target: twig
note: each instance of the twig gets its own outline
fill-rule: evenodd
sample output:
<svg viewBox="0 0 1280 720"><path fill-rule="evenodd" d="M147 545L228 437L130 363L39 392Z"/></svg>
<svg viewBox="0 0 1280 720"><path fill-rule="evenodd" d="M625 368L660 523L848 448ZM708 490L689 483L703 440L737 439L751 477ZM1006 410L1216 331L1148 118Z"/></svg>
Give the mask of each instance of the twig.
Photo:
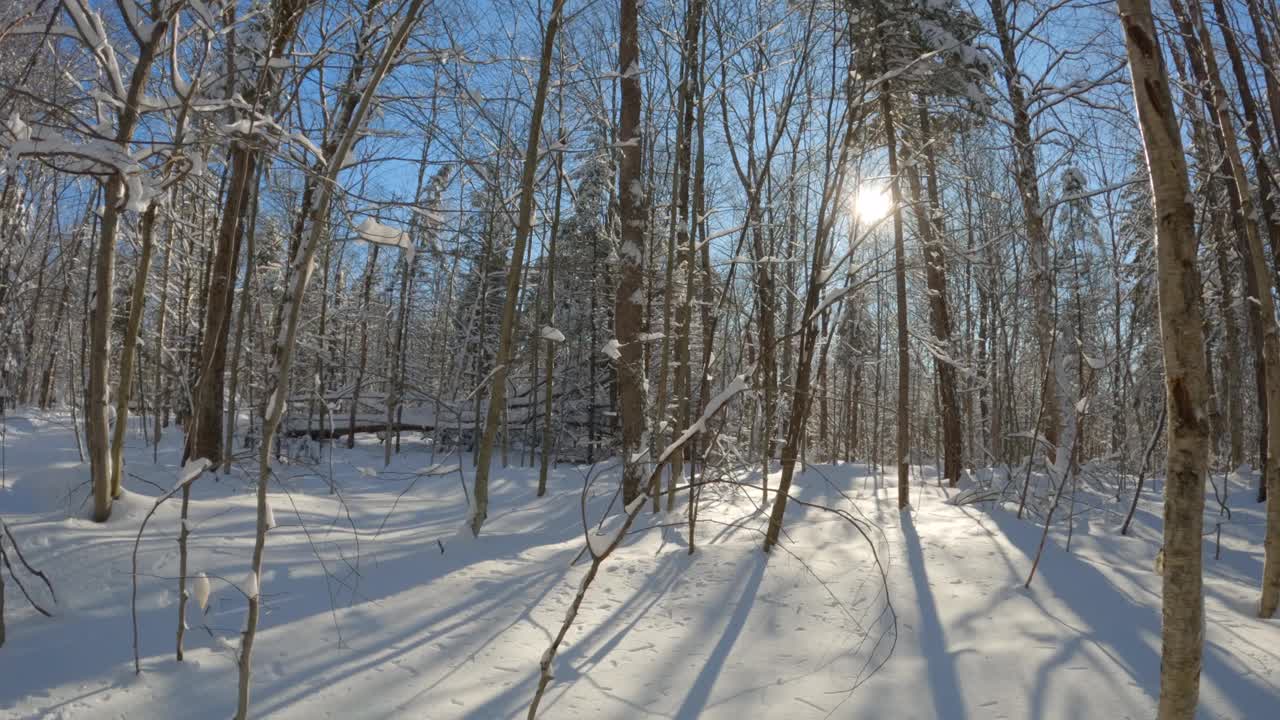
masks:
<svg viewBox="0 0 1280 720"><path fill-rule="evenodd" d="M1140 468L1137 482L1132 502L1120 532L1122 536L1127 534L1139 500L1144 484L1146 471L1147 471L1150 459L1166 421L1167 405L1162 402L1161 409L1157 422L1156 428L1153 433L1146 448Z"/></svg>
<svg viewBox="0 0 1280 720"><path fill-rule="evenodd" d="M27 572L40 578L48 589L51 596L56 604L57 600L53 585L45 574L31 566L22 554L20 547L13 535L11 530L7 524L0 517L0 528L3 528L5 534L8 538L21 565L25 568Z"/></svg>

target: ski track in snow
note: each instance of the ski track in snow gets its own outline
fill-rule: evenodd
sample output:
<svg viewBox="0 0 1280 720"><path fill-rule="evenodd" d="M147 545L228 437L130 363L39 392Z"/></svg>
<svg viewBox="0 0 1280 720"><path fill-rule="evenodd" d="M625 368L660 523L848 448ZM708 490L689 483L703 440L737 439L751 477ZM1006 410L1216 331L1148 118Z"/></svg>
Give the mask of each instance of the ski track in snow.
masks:
<svg viewBox="0 0 1280 720"><path fill-rule="evenodd" d="M759 492L707 488L694 556L687 555L686 528L648 528L684 518L642 513L630 538L605 562L559 655L539 718L950 718L1153 718L1159 673L1159 579L1152 570L1162 516L1156 487L1145 492L1129 539L1116 531L1128 502L1089 494L1099 508L1077 518L1069 555L1064 524L1057 527L1030 590L1023 589L1041 529L1002 508L952 505L930 475L912 489L913 509L900 515L892 482L859 465L814 466L797 477L794 496L843 508L880 526L871 534L888 566L891 600L897 612L896 649L877 673L895 636L870 550L860 534L837 515L790 505L783 547L766 560L760 550ZM558 628L588 563L570 564L584 547L578 500L585 468L563 464L552 473L548 497L535 500L536 470L514 467L494 473L489 519L478 541L455 534L467 513L456 474L420 478L391 511L398 495L425 464L429 448L413 440L385 471L376 439L362 435L355 450L336 449L332 464L348 510L328 493L328 453L318 465L283 464L269 494L278 525L268 536L261 590L265 610L254 656L253 718L524 718L545 648ZM10 582L7 595L8 641L0 651L0 718L226 718L235 709L235 659L246 601L238 588L249 570L255 502L249 466L194 480L190 573L206 572L211 586L207 615L191 602L185 663L175 662L178 501L167 502L148 526L139 561L142 676L132 674L129 619L130 553L136 528L160 490L132 479L106 525L89 522L82 466L66 415L19 412L8 417L7 489L0 490L0 509L33 564L50 575L61 602L53 620L35 615ZM1222 560L1213 560L1213 532L1206 535L1206 646L1200 717L1250 720L1272 717L1280 695L1280 623L1255 619L1264 514L1234 477L1233 520L1223 530ZM171 428L154 466L149 449L131 432L127 471L168 489L179 476L180 434ZM612 499L617 469L604 474L587 506L592 528ZM1212 531L1218 515L1210 494L1205 530ZM826 479L857 502L853 509Z"/></svg>

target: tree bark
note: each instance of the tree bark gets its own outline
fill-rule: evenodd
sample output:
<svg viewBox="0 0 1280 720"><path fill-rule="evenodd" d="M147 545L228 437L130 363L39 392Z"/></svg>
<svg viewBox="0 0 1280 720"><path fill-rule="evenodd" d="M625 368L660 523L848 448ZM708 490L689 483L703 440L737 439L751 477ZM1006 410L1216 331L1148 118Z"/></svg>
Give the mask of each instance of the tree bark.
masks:
<svg viewBox="0 0 1280 720"><path fill-rule="evenodd" d="M1263 481L1268 488L1265 554L1259 610L1260 617L1271 618L1280 604L1280 381L1280 337L1277 330L1271 278L1257 225L1247 220L1258 217L1245 173L1228 100L1220 74L1206 21L1197 0L1192 0L1189 6L1197 23L1204 55L1205 69L1212 86L1215 108L1228 162L1246 226L1248 246L1245 251L1252 262L1252 274L1257 290L1249 300L1251 304L1256 300L1261 326L1266 383L1266 459L1263 469Z"/></svg>
<svg viewBox="0 0 1280 720"><path fill-rule="evenodd" d="M940 221L940 206L935 155L929 114L922 97L919 112L920 134L919 144L925 148L926 170L928 174L928 202L922 197L919 164L911 164L907 173L924 250L926 279L930 311L931 330L941 356L935 354L934 361L937 371L943 435L943 475L952 487L956 487L960 478L963 446L960 409L957 397L955 358L957 353L951 342L951 323L948 305L945 250Z"/></svg>
<svg viewBox="0 0 1280 720"><path fill-rule="evenodd" d="M899 178L900 172L891 83L885 82L880 91L881 112L887 151L893 209L894 241L894 272L897 326L897 428L895 453L898 483L898 508L906 508L909 504L910 420L911 415L910 394L910 361L907 302L904 234L902 219L902 195Z"/></svg>
<svg viewBox="0 0 1280 720"><path fill-rule="evenodd" d="M487 516L489 472L493 446L506 396L506 387L514 333L515 314L526 244L531 233L535 184L542 119L545 107L555 37L561 23L564 0L554 0L544 31L539 70L532 110L522 172L516 236L507 278L499 341L483 435L477 453L477 463L471 512L469 523L472 533L477 536Z"/></svg>
<svg viewBox="0 0 1280 720"><path fill-rule="evenodd" d="M238 421L238 397L242 364L241 360L245 334L250 308L254 303L256 294L253 285L255 278L256 254L256 230L259 207L259 196L254 192L249 222L245 232L246 247L245 275L239 299L231 359L231 366L227 392L228 408L223 449L222 469L224 474L230 474L234 451L234 439Z"/></svg>
<svg viewBox="0 0 1280 720"><path fill-rule="evenodd" d="M136 351L145 301L145 290L153 249L153 232L157 208L156 203L151 203L142 215L140 230L142 247L131 295L130 311L122 346L118 385L116 395L116 417L112 435L111 456L111 496L116 499L121 494L123 453L127 424L134 366L136 359Z"/></svg>
<svg viewBox="0 0 1280 720"><path fill-rule="evenodd" d="M111 175L107 183L98 243L90 337L88 351L88 386L85 404L85 419L94 499L93 520L104 523L110 516L113 494L109 436L108 406L111 318L113 302L116 234L126 195L124 174L118 171ZM159 43L165 37L169 24L168 17L160 17L153 23L148 40L142 43L130 80L128 92L120 111L115 143L125 149L133 138L133 133L140 119L140 104Z"/></svg>
<svg viewBox="0 0 1280 720"><path fill-rule="evenodd" d="M200 345L197 380L193 392L193 404L185 454L187 461L205 457L216 464L223 461L224 381L234 286L238 261L240 232L243 221L243 208L247 205L256 163L256 152L243 143L237 142L232 149L230 163L232 169L228 184L228 191L213 256L204 308L204 331Z"/></svg>
<svg viewBox="0 0 1280 720"><path fill-rule="evenodd" d="M546 342L546 361L545 366L542 435L542 444L537 492L538 498L546 494L548 476L554 450L553 410L554 404L554 385L556 362L556 341L548 338ZM546 257L547 273L547 288L544 327L555 327L556 244L560 226L563 179L563 157L558 153L555 159L557 179L552 221ZM655 493L654 502L658 503Z"/></svg>
<svg viewBox="0 0 1280 720"><path fill-rule="evenodd" d="M1156 245L1160 318L1165 369L1168 454L1164 519L1163 620L1160 697L1157 717L1161 720L1190 720L1196 716L1204 630L1201 537L1209 442L1205 411L1208 403L1202 320L1201 282L1197 268L1194 215L1181 137L1149 0L1118 0L1125 37L1134 93L1146 151L1157 220Z"/></svg>
<svg viewBox="0 0 1280 720"><path fill-rule="evenodd" d="M646 478L645 437L645 374L643 348L640 338L643 320L643 291L646 223L647 216L643 183L643 139L641 133L642 92L639 75L638 0L621 0L619 22L619 63L620 79L619 144L621 148L618 182L620 224L619 278L616 290L614 315L615 335L619 346L616 366L620 395L619 409L622 439L622 492L624 504L630 504L641 493L641 483Z"/></svg>

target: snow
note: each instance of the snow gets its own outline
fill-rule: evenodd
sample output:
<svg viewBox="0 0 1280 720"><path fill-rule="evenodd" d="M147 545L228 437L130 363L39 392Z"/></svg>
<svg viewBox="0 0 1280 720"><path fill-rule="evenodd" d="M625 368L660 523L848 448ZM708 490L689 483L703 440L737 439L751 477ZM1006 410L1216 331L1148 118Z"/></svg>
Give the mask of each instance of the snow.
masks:
<svg viewBox="0 0 1280 720"><path fill-rule="evenodd" d="M615 338L611 338L601 349L601 351L612 359L616 361L621 358L620 345L619 341Z"/></svg>
<svg viewBox="0 0 1280 720"><path fill-rule="evenodd" d="M173 487L176 490L196 479L201 474L212 464L210 460L206 458L198 458L185 464L179 469L177 480Z"/></svg>
<svg viewBox="0 0 1280 720"><path fill-rule="evenodd" d="M623 510L639 512L632 532L600 569L559 654L539 718L670 718L678 720L901 718L961 720L1155 717L1160 661L1160 577L1151 571L1160 542L1163 480L1148 482L1128 538L1116 533L1129 499L1081 490L1070 554L1064 550L1068 524L1056 522L1031 588L1022 589L1042 533L1035 513L1019 521L1014 505L953 503L958 491L940 489L932 467L913 467L912 512L898 513L894 480L863 465L812 465L796 476L793 497L849 511L865 522L872 545L848 522L814 507L789 506L784 543L768 557L759 551L767 515L754 510L759 493L728 493L700 507L697 551L688 556L683 494L674 516L649 516L643 496L625 510L615 499L617 462L603 464L586 508L597 547L621 526ZM534 500L537 468L494 468L488 520L480 540L457 542L450 535L469 512L455 473L409 483L408 477L424 464L423 446L410 443L385 472L367 477L357 468L381 465L382 446L361 435L354 449L335 446L333 472L342 496L329 495L328 466L277 465L301 524L278 527L270 535L253 669L252 716L297 720L324 716L488 720L523 717L537 681L538 663L587 572L579 504L584 468L563 464L550 472L547 496ZM140 436L126 444L129 489L108 523L94 524L83 516L87 467L78 460L69 415L18 410L8 415L8 489L0 490L0 507L30 563L48 573L63 603L53 618L39 617L10 586L6 611L8 639L0 654L0 718L227 718L235 709L237 635L246 610L243 595L209 592L202 630L186 634L186 662L175 663L177 503L160 506L141 541L139 568L161 567L137 578L141 677L131 673L129 553L139 524L159 491L131 475L164 485L179 472L182 434L167 434L156 465ZM1251 501L1256 473L1245 466L1226 476L1233 514L1223 525L1221 560L1214 560L1214 536L1205 537L1205 647L1200 717L1245 720L1271 717L1280 691L1280 624L1254 617L1262 558L1263 507ZM252 553L256 506L254 487L238 466L232 474L192 486L190 564L213 585L244 578ZM874 559L886 563L889 608ZM1047 479L1036 475L1033 495L1044 496ZM458 464L469 483L474 469L469 458ZM200 606L200 574L188 586ZM1219 520L1211 494L1205 520Z"/></svg>
<svg viewBox="0 0 1280 720"><path fill-rule="evenodd" d="M592 531L586 532L586 537L590 551L593 557L599 557L607 553L609 549L617 540L624 524L618 520L612 530L602 534L598 534Z"/></svg>
<svg viewBox="0 0 1280 720"><path fill-rule="evenodd" d="M18 112L15 110L11 114L6 126L9 131L13 135L15 140L21 142L30 140L32 136L32 132L30 128L21 118Z"/></svg>
<svg viewBox="0 0 1280 720"><path fill-rule="evenodd" d="M251 570L247 575L245 579L240 585L240 589L248 599L254 599L258 597L260 589L259 577L257 573Z"/></svg>
<svg viewBox="0 0 1280 720"><path fill-rule="evenodd" d="M196 575L191 584L191 597L203 612L207 608L211 590L210 583L205 573L201 572Z"/></svg>
<svg viewBox="0 0 1280 720"><path fill-rule="evenodd" d="M357 234L360 239L370 243L400 248L404 250L406 262L412 263L415 255L415 248L411 238L407 233L383 224L370 217L362 221L355 229Z"/></svg>

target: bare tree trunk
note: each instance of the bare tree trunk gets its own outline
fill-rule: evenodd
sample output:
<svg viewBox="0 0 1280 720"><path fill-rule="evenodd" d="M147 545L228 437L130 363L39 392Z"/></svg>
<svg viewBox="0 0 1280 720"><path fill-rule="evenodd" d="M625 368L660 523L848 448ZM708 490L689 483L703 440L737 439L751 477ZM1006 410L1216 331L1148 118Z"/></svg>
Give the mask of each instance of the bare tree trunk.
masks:
<svg viewBox="0 0 1280 720"><path fill-rule="evenodd" d="M116 233L126 197L125 178L121 172L115 172L107 181L99 235L90 338L88 350L89 364L87 397L85 402L86 426L94 499L93 520L104 523L110 516L113 493L109 440L108 397L111 321L114 287ZM152 24L149 38L141 43L138 58L131 76L127 96L120 110L115 143L122 148L130 143L140 118L139 109L149 73L159 45L168 31L169 17L160 17Z"/></svg>
<svg viewBox="0 0 1280 720"><path fill-rule="evenodd" d="M531 232L539 144L555 37L561 23L564 0L554 0L545 28L536 89L532 109L522 172L517 231L507 278L499 342L483 434L477 453L477 464L470 521L470 529L477 537L487 516L489 471L494 442L506 396L506 388L514 329L515 313L526 243Z"/></svg>
<svg viewBox="0 0 1280 720"><path fill-rule="evenodd" d="M1263 350L1266 381L1267 454L1263 472L1264 483L1268 486L1266 548L1259 613L1260 617L1269 618L1274 615L1280 602L1280 382L1274 382L1280 375L1280 336L1277 332L1271 277L1265 258L1262 241L1256 224L1246 222L1248 256L1252 261L1257 291L1250 299L1251 304L1256 300L1262 328ZM1206 72L1211 82L1219 126L1243 216L1247 219L1257 217L1234 129L1230 107L1218 68L1209 30L1197 0L1192 0L1191 7L1201 37Z"/></svg>
<svg viewBox="0 0 1280 720"><path fill-rule="evenodd" d="M405 330L407 326L408 300L411 291L412 267L407 256L401 258L401 284L396 323L393 328L394 333L390 357L389 390L386 400L386 418L384 452L384 466L389 466L392 452L393 433L398 453L398 430L394 427L402 395L402 377L404 365ZM420 186L417 193L421 193Z"/></svg>
<svg viewBox="0 0 1280 720"><path fill-rule="evenodd" d="M1159 303L1165 371L1168 444L1164 533L1163 614L1161 681L1158 715L1159 720L1191 720L1195 715L1198 696L1204 628L1202 585L1201 536L1209 441L1205 410L1208 402L1202 328L1201 285L1197 267L1194 216L1181 137L1149 0L1119 0L1134 92L1150 173L1156 214Z"/></svg>
<svg viewBox="0 0 1280 720"><path fill-rule="evenodd" d="M356 377L353 389L349 415L349 431L347 439L347 445L348 449L354 448L358 409L367 366L368 352L368 309L373 279L375 273L380 245L374 244L368 257L361 298L361 307L359 315L360 333L360 346Z"/></svg>
<svg viewBox="0 0 1280 720"><path fill-rule="evenodd" d="M1264 146L1262 134L1263 125L1251 87L1251 80L1245 65L1223 0L1212 0L1220 32L1236 84L1244 121L1244 128L1253 159L1258 192L1258 202L1261 213L1258 217L1258 222L1266 227L1274 258L1280 264L1280 223L1277 219L1272 170ZM1262 47L1268 47L1264 34L1258 39ZM1270 79L1274 66L1261 73ZM1263 267L1269 267L1264 255Z"/></svg>
<svg viewBox="0 0 1280 720"><path fill-rule="evenodd" d="M1243 409L1240 395L1241 389L1240 333L1234 308L1233 286L1237 278L1230 268L1230 259L1228 253L1228 233L1216 232L1214 240L1214 253L1220 287L1218 311L1225 333L1223 344L1223 380L1227 411L1227 428L1230 446L1229 455L1230 466L1233 470L1242 464L1244 457ZM1215 227L1223 227L1225 223L1221 224L1215 223Z"/></svg>
<svg viewBox="0 0 1280 720"><path fill-rule="evenodd" d="M153 463L157 461L163 426L168 408L162 406L167 403L168 375L165 375L164 385L161 384L166 323L168 315L167 305L169 292L170 269L173 259L173 230L176 211L173 203L177 193L171 193L168 218L166 224L166 241L159 302L157 309L154 350L153 392L155 392L155 405L153 435Z"/></svg>
<svg viewBox="0 0 1280 720"><path fill-rule="evenodd" d="M1032 281L1036 323L1036 331L1041 367L1049 366L1054 329L1053 314L1053 281L1049 258L1050 241L1043 217L1038 182L1039 173L1027 99L1018 67L1016 34L1021 34L1011 27L1005 0L990 0L994 26L1001 50L1001 67L1011 108L1014 151L1014 180L1019 192L1033 267ZM1046 453L1051 464L1058 438L1060 404L1052 373L1046 375L1042 391L1045 395L1041 405L1049 410L1044 420L1044 435L1048 442Z"/></svg>
<svg viewBox="0 0 1280 720"><path fill-rule="evenodd" d="M658 431L657 438L659 443L666 442L663 438L669 434L674 437L673 415L669 414L671 375L671 359L674 334L672 326L673 310L677 292L676 279L676 243L675 234L676 214L673 208L669 213L670 218L666 252L666 261L663 280L663 337L661 342L657 389L655 404L655 427ZM654 485L649 491L652 498L654 513L659 510L661 491L661 467L658 472L652 474ZM678 194L680 166L678 158L673 164L672 179L672 198ZM678 124L676 146L680 148L683 142L681 135L684 129L682 124ZM673 504L675 499L669 498L668 503Z"/></svg>
<svg viewBox="0 0 1280 720"><path fill-rule="evenodd" d="M767 251L764 244L758 197L760 192L757 187L752 196L753 202L748 214L748 221L752 226L752 254L756 295L755 301L759 338L759 372L763 389L761 426L762 430L761 469L762 503L768 504L768 480L772 458L775 452L775 439L777 424L777 404L778 392L775 290ZM753 164L748 162L748 171L753 181L757 173Z"/></svg>
<svg viewBox="0 0 1280 720"><path fill-rule="evenodd" d="M188 539L190 534L188 524L188 519L191 482L187 482L183 485L181 493L180 526L178 539L179 551L179 566L178 587L179 591L177 628L176 635L176 661L180 662L184 661L184 639L187 626L186 616L189 594L187 587L188 563Z"/></svg>
<svg viewBox="0 0 1280 720"><path fill-rule="evenodd" d="M22 363L14 392L16 404L27 405L34 394L30 384L32 379L31 371L35 366L35 348L37 320L40 314L38 309L45 306L44 294L47 288L46 281L46 271L48 264L42 256L38 261L37 281L31 304L32 309L27 316L23 329L23 345L29 361ZM56 213L56 208L49 210L47 233L50 238L54 237L54 220Z"/></svg>
<svg viewBox="0 0 1280 720"><path fill-rule="evenodd" d="M800 322L794 386L789 420L781 456L781 474L762 548L767 554L779 541L796 462L804 437L804 428L811 402L811 381L814 354L819 337L818 326L819 305L827 280L825 270L832 254L830 242L839 203L836 199L844 197L847 166L858 118L848 108L837 127L842 126L838 156L832 159L830 177L824 178L821 200L817 214L809 276ZM845 88L852 104L854 80L851 75L845 82ZM797 67L803 68L804 55Z"/></svg>
<svg viewBox="0 0 1280 720"><path fill-rule="evenodd" d="M1280 137L1280 79L1276 75L1277 61L1268 29L1262 17L1263 11L1258 0L1245 0L1255 32L1254 37L1262 63L1267 99L1265 104L1269 107L1273 131L1276 137ZM1280 271L1280 247L1273 247L1272 251L1277 270Z"/></svg>
<svg viewBox="0 0 1280 720"><path fill-rule="evenodd" d="M228 185L228 193L215 245L204 309L204 332L200 346L197 381L194 389L191 423L187 430L186 459L206 458L218 464L223 460L223 440L224 380L233 295L244 207L252 190L250 179L255 174L256 152L243 144L237 142L232 150L230 164L232 169Z"/></svg>
<svg viewBox="0 0 1280 720"><path fill-rule="evenodd" d="M145 290L153 249L153 232L157 207L153 202L142 215L140 230L142 247L131 295L130 310L121 351L120 375L116 395L116 416L111 445L111 476L112 498L120 497L123 453L129 411L129 402L132 388L131 384L136 356L136 350L145 301Z"/></svg>
<svg viewBox="0 0 1280 720"><path fill-rule="evenodd" d="M296 248L290 262L284 297L278 310L281 333L273 346L271 367L267 374L268 394L262 410L262 438L259 450L259 471L257 491L257 520L254 549L250 575L254 591L249 598L247 615L238 662L238 693L235 720L248 720L252 655L260 613L263 559L267 529L268 501L267 489L271 473L272 442L283 413L305 292L314 268L315 255L325 231L324 226L329 213L332 196L340 172L363 127L378 88L417 20L425 0L410 0L403 17L384 46L372 72L363 82L358 94L353 83L346 87L355 103L333 152L327 154L326 171L317 186L316 200L303 224L307 231Z"/></svg>
<svg viewBox="0 0 1280 720"><path fill-rule="evenodd" d="M1219 153L1229 162L1233 154L1228 151L1228 134L1235 143L1234 127L1229 124L1223 127L1216 97L1221 84L1215 57L1209 68L1213 47L1204 47L1196 34L1191 15L1180 0L1170 1L1187 49L1187 54L1207 112L1217 121L1211 125ZM1259 286L1259 277L1265 277L1265 267L1260 275L1250 248L1250 234L1257 234L1256 216L1250 215L1252 204L1245 205L1244 200L1251 196L1248 187L1238 185L1244 177L1243 170L1240 175L1230 172L1221 179L1229 201L1231 221L1243 267L1245 297L1260 297L1259 287L1270 287L1268 281ZM1268 463L1269 405L1263 317L1258 303L1245 302L1247 323L1254 357L1256 398L1259 410L1258 467L1264 470ZM1260 476L1258 501L1265 501L1266 474ZM1204 19L1199 5L1192 5L1196 18ZM1233 155L1239 157L1238 148Z"/></svg>
<svg viewBox="0 0 1280 720"><path fill-rule="evenodd" d="M541 497L546 493L549 468L552 461L554 432L553 423L554 385L557 341L553 338L547 338L544 389L542 440L537 496ZM555 300L556 243L560 225L563 178L563 156L558 152L555 158L557 179L552 222L545 262L547 266L547 289L544 326L554 328L556 319ZM657 501L655 492L654 497L655 505Z"/></svg>
<svg viewBox="0 0 1280 720"><path fill-rule="evenodd" d="M902 196L899 177L900 173L891 84L886 82L880 92L881 115L885 133L893 208L894 240L894 268L897 328L897 356L898 366L896 460L898 483L898 508L906 508L909 504L910 416L910 363L904 238L902 218Z"/></svg>
<svg viewBox="0 0 1280 720"><path fill-rule="evenodd" d="M233 142L229 164L232 168L227 187L226 202L218 231L204 306L204 334L200 344L197 381L193 393L193 406L185 453L187 459L206 458L215 463L223 462L225 372L238 260L250 194L256 192L257 167L261 151L246 140ZM268 57L248 95L249 101L257 107L268 109L273 105L280 72L270 61L283 57L292 42L309 0L274 0L271 9Z"/></svg>
<svg viewBox="0 0 1280 720"><path fill-rule="evenodd" d="M244 281L240 294L232 352L230 374L227 392L228 409L224 442L222 468L225 475L230 473L234 450L234 440L238 419L238 401L244 333L255 294L252 284L255 278L256 254L256 230L259 205L259 197L256 191L253 195L249 224L245 233L246 243L246 263Z"/></svg>
<svg viewBox="0 0 1280 720"><path fill-rule="evenodd" d="M925 104L925 98L921 98L919 117L921 137L919 144L925 148L926 169L928 173L928 202L923 198L918 164L913 164L906 170L925 254L925 271L930 311L931 328L937 348L934 360L938 376L938 389L943 435L943 477L947 478L951 487L956 487L961 473L962 435L960 410L956 392L956 371L954 363L957 353L951 342L951 325L947 294L946 261L939 214L940 208L936 166L929 114Z"/></svg>
<svg viewBox="0 0 1280 720"><path fill-rule="evenodd" d="M639 75L638 0L621 0L619 46L620 91L619 140L621 155L618 177L621 227L619 256L619 279L616 290L614 321L619 354L616 363L621 400L619 408L622 432L622 492L624 505L640 496L642 482L646 475L645 444L646 419L645 408L645 369L641 342L646 220L646 212L643 182L643 154L641 130L642 93Z"/></svg>
<svg viewBox="0 0 1280 720"><path fill-rule="evenodd" d="M69 306L74 263L79 257L84 238L87 233L76 232L71 251L61 259L60 275L62 284L49 334L49 347L48 356L41 378L39 399L40 409L48 409L54 398L55 379L59 349L63 342L59 340L59 331L63 326L63 320ZM82 225L88 225L98 206L99 192L95 187L86 206Z"/></svg>

